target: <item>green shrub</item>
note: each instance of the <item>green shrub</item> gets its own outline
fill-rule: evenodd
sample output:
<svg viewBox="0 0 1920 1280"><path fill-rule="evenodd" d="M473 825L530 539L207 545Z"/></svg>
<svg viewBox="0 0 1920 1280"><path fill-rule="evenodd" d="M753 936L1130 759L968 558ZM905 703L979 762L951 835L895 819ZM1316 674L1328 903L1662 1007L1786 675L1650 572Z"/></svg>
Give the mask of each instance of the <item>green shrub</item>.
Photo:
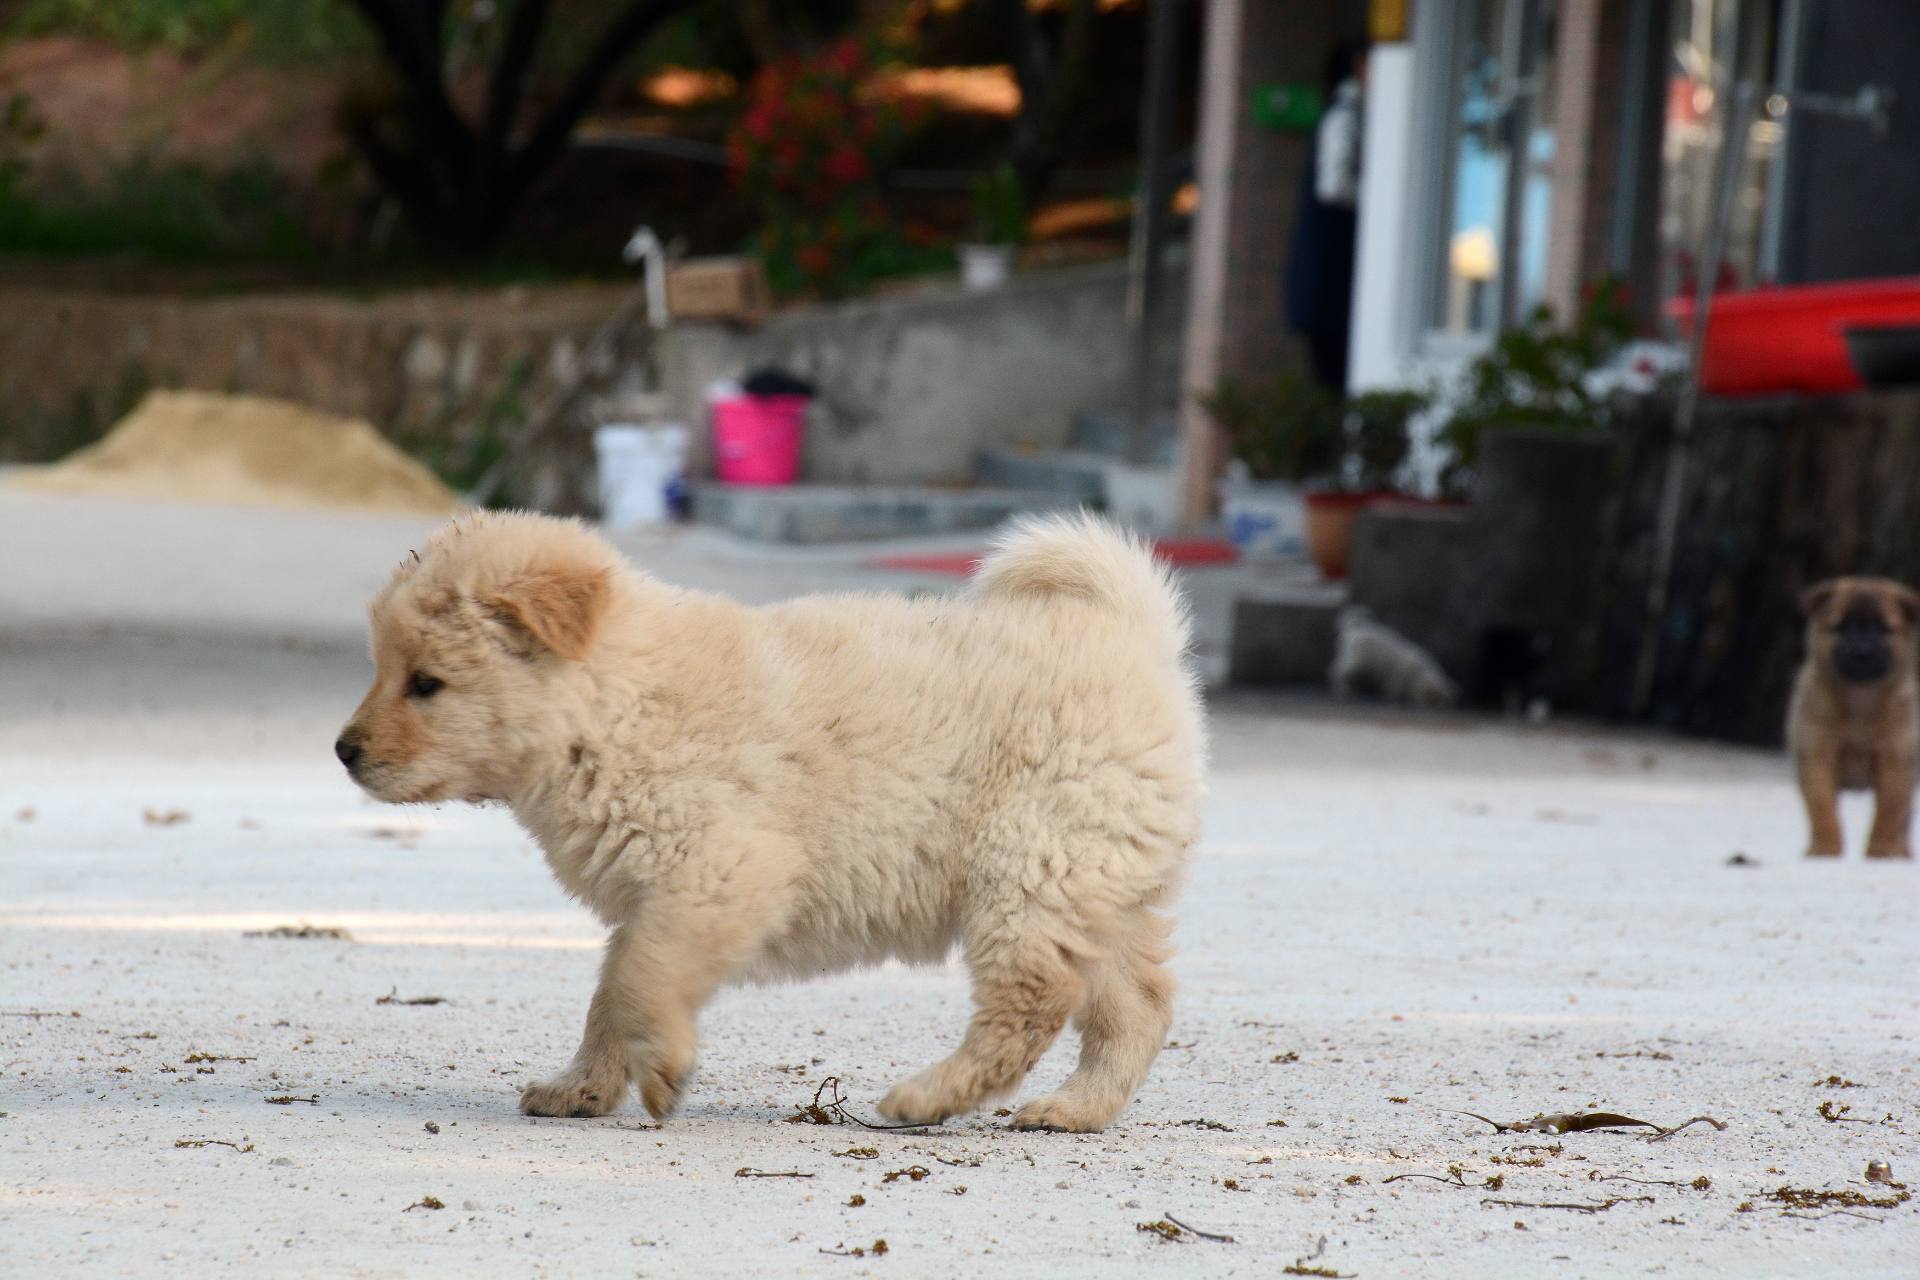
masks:
<svg viewBox="0 0 1920 1280"><path fill-rule="evenodd" d="M302 198L279 172L261 158L226 169L137 155L94 180L52 174L29 189L0 166L0 253L58 256L125 253L163 261L203 260L218 257L282 261L306 258L315 250L305 226Z"/></svg>
<svg viewBox="0 0 1920 1280"><path fill-rule="evenodd" d="M1300 482L1331 479L1339 473L1344 443L1339 400L1318 384L1298 374L1288 374L1254 383L1223 378L1213 393L1202 398L1202 406L1229 438L1233 455L1244 464L1252 480Z"/></svg>
<svg viewBox="0 0 1920 1280"><path fill-rule="evenodd" d="M1571 328L1555 328L1550 311L1540 307L1521 325L1501 333L1487 352L1467 366L1460 393L1438 437L1447 455L1440 474L1443 491L1462 495L1469 487L1483 437L1489 430L1518 428L1572 434L1594 430L1607 425L1607 404L1586 389L1589 377L1610 361L1634 333L1634 320L1623 290L1610 282L1590 289Z"/></svg>
<svg viewBox="0 0 1920 1280"><path fill-rule="evenodd" d="M1254 480L1277 480L1364 492L1393 488L1410 451L1410 419L1429 404L1425 395L1402 391L1375 391L1344 399L1299 374L1290 374L1250 384L1224 378L1213 394L1202 398L1202 406L1229 437L1233 453Z"/></svg>
<svg viewBox="0 0 1920 1280"><path fill-rule="evenodd" d="M1019 178L1010 164L1004 163L976 180L972 190L974 232L980 243L994 245L1018 245L1027 238L1027 212L1025 198Z"/></svg>
<svg viewBox="0 0 1920 1280"><path fill-rule="evenodd" d="M4 30L6 34L35 35L61 34L79 36L129 49L162 49L191 55L217 48L239 46L262 61L285 63L340 57L366 48L363 28L344 0L25 0Z"/></svg>

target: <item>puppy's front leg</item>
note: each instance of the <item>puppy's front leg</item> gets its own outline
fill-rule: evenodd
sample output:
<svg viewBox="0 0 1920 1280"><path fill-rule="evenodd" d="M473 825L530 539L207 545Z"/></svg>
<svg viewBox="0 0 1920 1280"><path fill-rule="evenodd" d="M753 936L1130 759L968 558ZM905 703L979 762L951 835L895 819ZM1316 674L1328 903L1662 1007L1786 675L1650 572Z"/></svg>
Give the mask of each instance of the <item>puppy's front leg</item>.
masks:
<svg viewBox="0 0 1920 1280"><path fill-rule="evenodd" d="M1914 758L1894 751L1884 751L1877 760L1874 773L1875 813L1866 848L1868 858L1912 858L1909 836L1912 817L1912 799L1916 781Z"/></svg>
<svg viewBox="0 0 1920 1280"><path fill-rule="evenodd" d="M520 1103L522 1111L531 1115L587 1117L608 1114L624 1100L632 1075L621 1015L633 1003L620 989L630 966L624 958L629 945L630 925L616 926L607 943L600 980L589 1007L582 1041L571 1064L558 1077L526 1087Z"/></svg>
<svg viewBox="0 0 1920 1280"><path fill-rule="evenodd" d="M525 1089L520 1108L531 1115L597 1117L618 1108L631 1082L655 1119L672 1112L691 1074L696 1050L696 1015L717 987L740 972L776 925L786 900L777 846L745 840L727 843L717 856L689 858L680 877L651 884L635 914L611 933L580 1049L568 1069L552 1080Z"/></svg>
<svg viewBox="0 0 1920 1280"><path fill-rule="evenodd" d="M1838 809L1838 766L1829 752L1804 751L1796 758L1798 781L1809 820L1810 836L1807 857L1840 857L1843 850L1843 838Z"/></svg>

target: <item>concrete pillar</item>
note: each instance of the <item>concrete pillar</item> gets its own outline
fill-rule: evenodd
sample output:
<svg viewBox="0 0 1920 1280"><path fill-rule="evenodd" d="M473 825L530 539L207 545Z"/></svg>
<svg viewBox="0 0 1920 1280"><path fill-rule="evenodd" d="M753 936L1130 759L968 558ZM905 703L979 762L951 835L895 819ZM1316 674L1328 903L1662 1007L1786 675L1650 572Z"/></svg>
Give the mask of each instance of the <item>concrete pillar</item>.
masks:
<svg viewBox="0 0 1920 1280"><path fill-rule="evenodd" d="M1250 98L1255 87L1274 82L1318 82L1337 36L1351 27L1356 35L1365 16L1363 5L1333 0L1208 0L1205 7L1196 173L1199 198L1190 247L1189 300L1180 413L1183 437L1182 519L1191 525L1209 518L1214 506L1214 481L1225 460L1223 441L1196 401L1224 376L1267 377L1299 362L1299 350L1284 318L1284 270L1295 217L1298 186L1311 139L1264 130L1251 119Z"/></svg>
<svg viewBox="0 0 1920 1280"><path fill-rule="evenodd" d="M1605 276L1620 274L1634 296L1650 307L1657 278L1657 215L1665 82L1667 0L1562 0L1555 63L1555 137L1545 300L1563 322L1574 316L1584 287ZM1638 146L1626 146L1625 129L1638 127ZM1636 50L1632 31L1636 20L1647 25ZM1642 61L1638 69L1631 64L1636 52Z"/></svg>
<svg viewBox="0 0 1920 1280"><path fill-rule="evenodd" d="M1560 0L1554 56L1554 100L1552 104L1554 137L1544 301L1563 322L1575 315L1586 276L1586 244L1591 217L1598 210L1588 196L1595 183L1597 164L1609 151L1595 135L1595 122L1601 104L1596 100L1603 72L1598 63L1601 47L1600 32L1604 0Z"/></svg>

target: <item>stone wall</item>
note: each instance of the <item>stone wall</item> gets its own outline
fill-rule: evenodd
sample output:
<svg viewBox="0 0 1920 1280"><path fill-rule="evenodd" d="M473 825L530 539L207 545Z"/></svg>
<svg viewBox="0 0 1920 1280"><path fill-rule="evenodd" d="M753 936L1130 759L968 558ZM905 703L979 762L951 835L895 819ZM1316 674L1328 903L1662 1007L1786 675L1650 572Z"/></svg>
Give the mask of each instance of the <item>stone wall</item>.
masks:
<svg viewBox="0 0 1920 1280"><path fill-rule="evenodd" d="M970 479L978 452L996 444L1052 449L1065 443L1076 410L1125 408L1130 401L1134 360L1125 317L1126 271L1122 262L1033 272L992 293L969 293L945 287L842 303L785 310L754 331L707 323L676 326L660 347L659 378L676 416L689 423L704 422L704 392L710 381L777 364L816 383L817 391L801 471L807 480L840 484L954 483ZM1175 285L1158 351L1157 385L1166 400L1176 394L1181 316L1179 274L1170 269ZM708 436L696 430L696 471L706 471Z"/></svg>
<svg viewBox="0 0 1920 1280"><path fill-rule="evenodd" d="M368 420L464 486L498 453L501 441L580 359L590 334L619 305L621 286L415 292L366 298L282 293L197 297L41 285L0 287L0 461L47 461L97 437L150 387L177 387L278 396ZM774 363L809 377L820 387L803 466L803 479L833 483L948 483L969 479L976 454L989 444L1059 446L1076 410L1122 407L1130 393L1132 358L1124 317L1125 273L1121 263L1033 272L999 292L974 294L944 285L846 303L789 308L756 330L689 322L656 337L643 327L630 335L609 384L623 392L662 391L675 415L695 428L695 475L710 471L703 390L710 381ZM577 471L590 457L583 432L542 446ZM1170 395L1178 362L1178 315L1169 316L1159 375ZM539 503L543 494L581 487L541 480L509 489L508 498Z"/></svg>
<svg viewBox="0 0 1920 1280"><path fill-rule="evenodd" d="M1386 506L1362 512L1356 522L1352 558L1351 599L1431 653L1477 704L1520 708L1538 697L1555 706L1577 704L1586 694L1584 651L1597 552L1610 492L1611 439L1514 431L1491 432L1484 442L1470 506Z"/></svg>
<svg viewBox="0 0 1920 1280"><path fill-rule="evenodd" d="M366 419L461 482L484 463L499 438L578 358L586 337L617 302L618 291L599 287L557 290L429 291L358 300L329 295L277 294L198 298L45 287L0 289L0 461L47 461L97 437L150 388L172 387L271 395Z"/></svg>

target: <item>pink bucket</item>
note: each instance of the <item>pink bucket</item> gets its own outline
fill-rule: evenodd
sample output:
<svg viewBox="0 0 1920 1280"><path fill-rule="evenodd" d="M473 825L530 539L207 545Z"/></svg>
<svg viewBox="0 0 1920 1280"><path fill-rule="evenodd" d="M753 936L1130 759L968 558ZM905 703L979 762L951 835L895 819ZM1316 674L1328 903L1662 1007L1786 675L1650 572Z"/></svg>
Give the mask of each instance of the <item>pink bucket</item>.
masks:
<svg viewBox="0 0 1920 1280"><path fill-rule="evenodd" d="M792 484L797 476L809 398L798 395L740 396L711 402L716 472L723 484L776 486Z"/></svg>

